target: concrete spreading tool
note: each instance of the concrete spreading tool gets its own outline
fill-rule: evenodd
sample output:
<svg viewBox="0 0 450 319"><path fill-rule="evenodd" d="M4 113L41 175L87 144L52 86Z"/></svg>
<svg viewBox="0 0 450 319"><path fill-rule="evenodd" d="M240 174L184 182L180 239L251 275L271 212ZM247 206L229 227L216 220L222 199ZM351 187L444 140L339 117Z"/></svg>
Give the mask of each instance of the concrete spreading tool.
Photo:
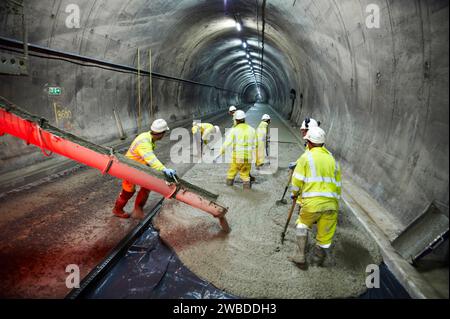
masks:
<svg viewBox="0 0 450 319"><path fill-rule="evenodd" d="M275 203L278 205L285 205L287 204L287 200L285 199L284 198L291 183L293 175L294 170L291 170L289 176L289 180L286 186L281 200L279 200Z"/></svg>
<svg viewBox="0 0 450 319"><path fill-rule="evenodd" d="M284 241L287 229L289 224L292 217L293 212L295 209L296 204L297 200L297 198L294 198L293 201L293 203L289 211L287 220L282 234L281 235L281 244L284 244Z"/></svg>

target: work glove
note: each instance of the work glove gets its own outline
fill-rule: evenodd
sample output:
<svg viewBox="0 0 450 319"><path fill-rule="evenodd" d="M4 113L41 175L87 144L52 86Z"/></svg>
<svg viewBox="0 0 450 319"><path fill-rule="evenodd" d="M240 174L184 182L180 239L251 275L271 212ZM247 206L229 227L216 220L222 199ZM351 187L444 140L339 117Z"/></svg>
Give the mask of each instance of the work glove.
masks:
<svg viewBox="0 0 450 319"><path fill-rule="evenodd" d="M293 162L289 164L288 168L292 170L294 170L296 168L297 164L297 162Z"/></svg>
<svg viewBox="0 0 450 319"><path fill-rule="evenodd" d="M297 194L291 193L291 198L293 201L297 200L298 196Z"/></svg>
<svg viewBox="0 0 450 319"><path fill-rule="evenodd" d="M164 174L168 177L173 179L176 175L176 170L170 169L165 168L163 171Z"/></svg>

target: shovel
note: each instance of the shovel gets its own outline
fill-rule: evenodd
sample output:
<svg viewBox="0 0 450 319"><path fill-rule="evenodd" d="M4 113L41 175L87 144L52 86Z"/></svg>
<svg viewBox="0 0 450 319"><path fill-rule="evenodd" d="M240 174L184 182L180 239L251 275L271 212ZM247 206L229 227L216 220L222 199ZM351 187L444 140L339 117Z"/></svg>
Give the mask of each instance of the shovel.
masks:
<svg viewBox="0 0 450 319"><path fill-rule="evenodd" d="M293 214L293 212L296 206L297 202L297 198L295 198L294 200L293 198L293 203L290 210L289 211L288 217L282 234L281 235L281 244L283 245L284 243L286 232Z"/></svg>
<svg viewBox="0 0 450 319"><path fill-rule="evenodd" d="M291 170L290 174L289 175L289 180L286 186L281 200L278 200L276 203L276 205L280 206L281 205L285 205L287 204L287 200L284 198L291 183L294 171L295 170Z"/></svg>

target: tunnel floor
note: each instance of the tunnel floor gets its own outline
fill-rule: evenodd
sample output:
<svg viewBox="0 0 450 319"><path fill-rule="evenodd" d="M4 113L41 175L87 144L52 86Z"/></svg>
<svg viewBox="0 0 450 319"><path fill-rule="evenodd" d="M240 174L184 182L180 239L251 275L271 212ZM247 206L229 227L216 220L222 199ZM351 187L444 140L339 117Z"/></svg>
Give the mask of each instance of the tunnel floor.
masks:
<svg viewBox="0 0 450 319"><path fill-rule="evenodd" d="M186 173L185 178L220 195L219 202L229 207L228 220L232 229L229 235L224 234L215 220L209 216L175 201L167 202L153 223L160 232L162 240L172 247L185 265L200 277L231 294L249 298L340 298L357 297L365 291L366 266L381 263L381 256L377 245L365 232L350 212L341 209L335 244L324 268L311 267L306 273L299 269L286 258L294 251L295 243L294 228L297 210L291 221L284 245L280 245L280 238L290 205L278 206L275 203L281 196L288 179L288 164L298 158L301 153L299 145L283 122L267 105L258 104L247 112L247 120L253 127L257 126L263 114L268 113L272 116L271 128L278 128L278 141L272 135L272 143L278 143L279 158L278 171L274 174L266 174L257 171L253 173L257 180L251 192L243 192L241 182L232 187L225 187L226 172L229 164L208 164L196 165ZM310 233L310 249L314 243L314 239Z"/></svg>
<svg viewBox="0 0 450 319"><path fill-rule="evenodd" d="M193 278L212 289L209 296L213 298L251 297L294 298L347 298L361 296L365 291L366 266L370 263L378 264L382 262L377 246L345 209L341 212L336 240L335 251L327 262L325 270L311 269L306 276L286 259L292 253L294 245L292 228L295 220L294 216L284 245L280 246L279 239L287 214L288 206L276 207L275 202L281 195L287 180L287 164L298 157L302 151L282 121L266 105L257 105L248 111L250 124L256 127L263 112L273 116L272 127L279 127L280 170L272 176L254 172L258 180L248 199L243 195L241 183L237 182L233 188L225 187L225 173L228 165L223 164L213 170L206 164L180 164L174 165L180 174L192 182L220 194L219 200L230 206L229 220L233 229L229 236L223 234L214 218L178 203L167 201L154 223L164 243L172 248ZM35 187L0 198L1 257L0 288L2 298L63 298L71 291L65 287L65 267L70 264L79 264L82 278L99 264L126 234L130 232L139 222L132 220L121 220L112 216L111 209L120 188L119 181L88 168L82 168L75 172ZM175 143L166 139L159 144L160 160L169 164L169 148ZM227 115L213 120L223 128L230 126L231 122ZM147 207L155 205L161 198L153 193ZM300 290L292 283L292 279L299 278ZM277 284L271 280L275 277L282 280ZM287 284L293 289L285 289ZM128 209L133 205L131 199Z"/></svg>

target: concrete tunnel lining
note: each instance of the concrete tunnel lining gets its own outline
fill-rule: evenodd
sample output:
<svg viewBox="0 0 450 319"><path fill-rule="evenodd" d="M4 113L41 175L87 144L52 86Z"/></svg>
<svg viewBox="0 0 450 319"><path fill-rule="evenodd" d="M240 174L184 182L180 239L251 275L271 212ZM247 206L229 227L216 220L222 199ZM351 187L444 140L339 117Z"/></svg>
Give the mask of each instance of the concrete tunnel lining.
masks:
<svg viewBox="0 0 450 319"><path fill-rule="evenodd" d="M358 1L296 1L294 6L288 1L270 0L266 9L266 30L264 68L260 85L266 88L268 102L284 117L291 113L290 89L295 88L298 96L290 119L297 127L307 115L321 120L329 135L329 145L335 155L340 158L348 174L390 214L398 229L405 229L434 200L442 205L444 213L448 212L448 1L438 0L393 1L376 0L383 18L380 29L365 29L365 3ZM233 9L239 12L245 30L239 34L230 22L230 15L225 15L222 1L132 1L126 3L110 1L78 2L82 13L81 28L70 30L65 27L64 4L60 1L25 2L25 9L29 18L30 42L58 49L136 66L136 50L139 45L144 53L151 47L153 54L153 71L226 87L238 94L155 79L153 83L155 116L167 118L169 122L188 121L196 116L225 110L230 105L245 105L249 100L243 89L252 85L252 78L232 54L243 49L237 41L245 37L254 51L258 49L258 25L253 1L233 1ZM0 75L0 94L40 116L54 120L53 103L72 116L59 121L62 128L98 143L106 143L118 138L111 106L116 108L128 135L136 133L136 81L134 76L76 66L61 62L30 58L30 78L16 78ZM0 152L0 174L43 163L40 153L5 135ZM20 39L21 35L15 18L0 14L0 35ZM44 91L47 85L64 86L65 94L56 100L50 100ZM143 122L149 126L148 93L144 83L142 96ZM142 68L149 68L145 58Z"/></svg>

